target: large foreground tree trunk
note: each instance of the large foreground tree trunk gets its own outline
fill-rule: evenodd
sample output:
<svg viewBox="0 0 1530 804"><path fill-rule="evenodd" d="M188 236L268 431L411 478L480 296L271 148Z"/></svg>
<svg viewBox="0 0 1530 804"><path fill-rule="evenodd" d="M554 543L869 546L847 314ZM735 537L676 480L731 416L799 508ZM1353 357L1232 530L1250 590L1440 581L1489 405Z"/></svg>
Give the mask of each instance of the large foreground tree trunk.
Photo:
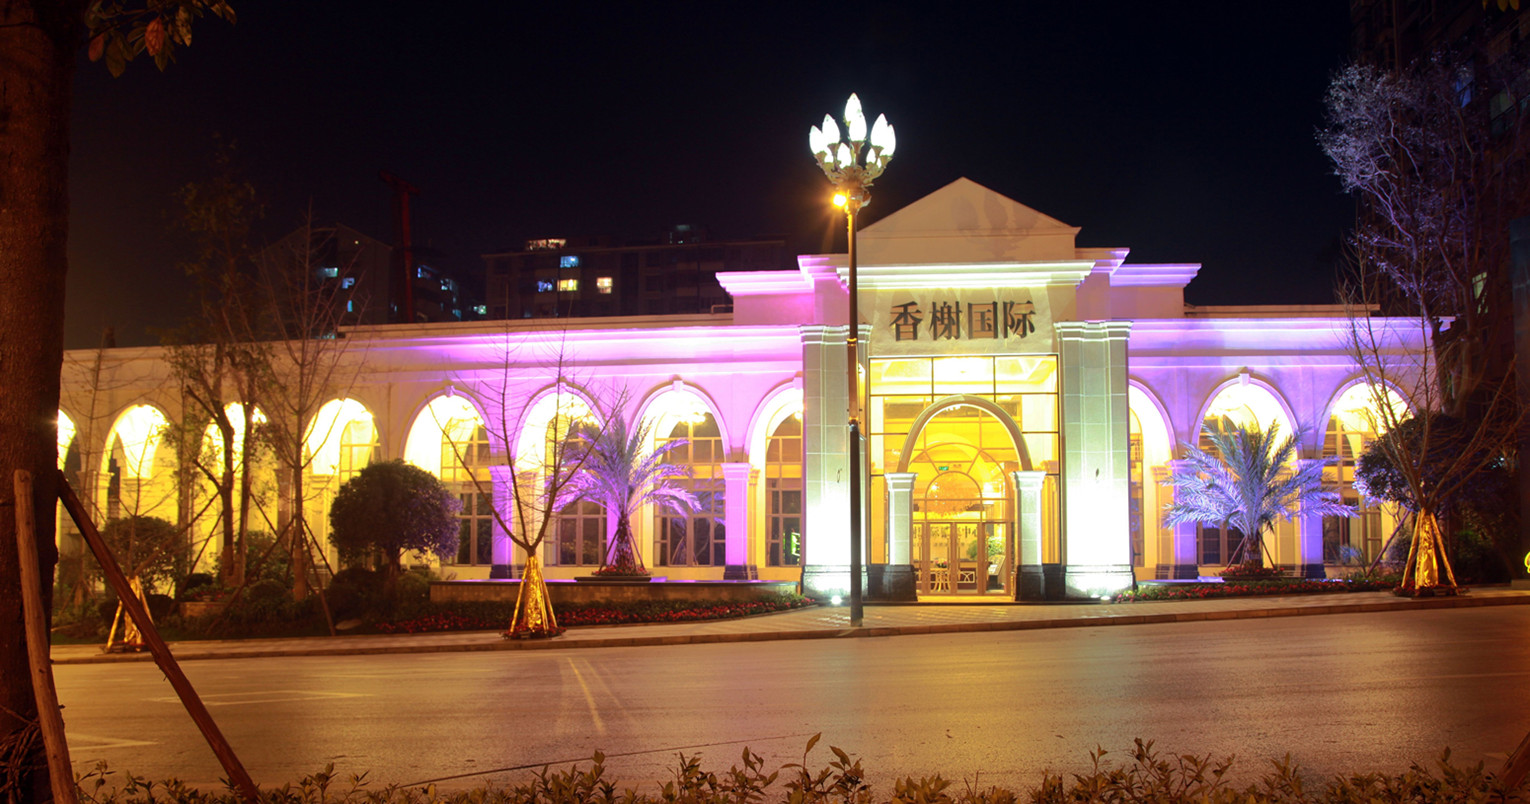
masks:
<svg viewBox="0 0 1530 804"><path fill-rule="evenodd" d="M34 505L44 596L51 599L53 570L57 557L53 528L57 489L56 419L59 401L68 218L67 167L73 61L80 36L81 4L56 0L0 0L0 373L5 391L0 396L0 507L0 796L23 801L41 801L51 798L49 778L36 723L36 708L25 648L14 505ZM18 468L32 472L35 482L34 500L12 500L12 477Z"/></svg>

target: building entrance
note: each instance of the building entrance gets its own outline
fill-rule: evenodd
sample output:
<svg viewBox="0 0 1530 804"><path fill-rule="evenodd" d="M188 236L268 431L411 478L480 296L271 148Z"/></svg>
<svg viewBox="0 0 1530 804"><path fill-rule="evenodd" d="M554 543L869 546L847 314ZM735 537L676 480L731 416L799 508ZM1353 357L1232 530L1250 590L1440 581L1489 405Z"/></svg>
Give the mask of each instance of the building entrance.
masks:
<svg viewBox="0 0 1530 804"><path fill-rule="evenodd" d="M1013 573L1007 571L1010 549L1007 523L987 521L960 520L956 521L926 521L916 530L913 561L920 569L918 576L918 593L928 595L976 595L1008 593Z"/></svg>

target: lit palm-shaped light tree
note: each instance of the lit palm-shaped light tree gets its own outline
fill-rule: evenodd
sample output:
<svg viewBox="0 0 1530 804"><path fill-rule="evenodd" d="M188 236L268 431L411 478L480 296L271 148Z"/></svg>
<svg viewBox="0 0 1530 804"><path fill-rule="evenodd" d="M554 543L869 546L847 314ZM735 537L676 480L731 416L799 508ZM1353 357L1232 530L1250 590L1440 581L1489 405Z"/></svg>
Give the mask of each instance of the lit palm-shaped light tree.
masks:
<svg viewBox="0 0 1530 804"><path fill-rule="evenodd" d="M633 429L620 415L615 415L602 429L586 424L575 430L573 437L589 443L588 456L571 481L571 491L575 496L602 504L608 516L616 518L616 532L597 574L607 576L644 576L648 574L632 534L631 519L645 505L653 504L662 512L689 515L697 510L698 502L695 496L676 482L690 475L687 468L664 460L669 451L685 444L684 440L669 441L651 450L647 448L651 428L646 424Z"/></svg>
<svg viewBox="0 0 1530 804"><path fill-rule="evenodd" d="M1214 448L1206 451L1193 444L1185 443L1183 465L1174 471L1168 482L1174 492L1174 501L1165 508L1164 523L1171 526L1191 522L1214 525L1231 525L1244 536L1229 558L1229 564L1263 565L1262 536L1279 519L1288 520L1297 515L1353 516L1354 508L1341 502L1338 494L1322 488L1322 471L1335 459L1296 460L1302 429L1282 439L1275 423L1262 431L1255 426L1203 427L1203 432Z"/></svg>

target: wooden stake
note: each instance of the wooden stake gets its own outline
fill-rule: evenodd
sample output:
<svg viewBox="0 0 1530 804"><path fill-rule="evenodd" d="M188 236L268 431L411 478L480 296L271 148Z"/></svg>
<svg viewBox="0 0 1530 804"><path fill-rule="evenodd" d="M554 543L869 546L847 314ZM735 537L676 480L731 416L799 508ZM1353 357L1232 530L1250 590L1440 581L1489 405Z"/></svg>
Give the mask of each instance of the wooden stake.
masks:
<svg viewBox="0 0 1530 804"><path fill-rule="evenodd" d="M137 625L156 662L177 693L186 709L222 765L232 785L245 800L254 804L261 799L258 789L224 737L153 624L143 604L134 594L129 582L114 559L96 527L61 472L59 478L59 497L101 566L104 575L129 615Z"/></svg>
<svg viewBox="0 0 1530 804"><path fill-rule="evenodd" d="M1499 775L1506 788L1511 791L1517 789L1524 781L1530 770L1530 734L1527 734L1515 750L1508 757Z"/></svg>
<svg viewBox="0 0 1530 804"><path fill-rule="evenodd" d="M16 517L16 534L23 600L23 612L30 672L47 759L53 798L57 804L73 804L77 803L76 788L64 728L51 671L50 642L36 540L36 522L32 474L25 470L15 470L13 481Z"/></svg>

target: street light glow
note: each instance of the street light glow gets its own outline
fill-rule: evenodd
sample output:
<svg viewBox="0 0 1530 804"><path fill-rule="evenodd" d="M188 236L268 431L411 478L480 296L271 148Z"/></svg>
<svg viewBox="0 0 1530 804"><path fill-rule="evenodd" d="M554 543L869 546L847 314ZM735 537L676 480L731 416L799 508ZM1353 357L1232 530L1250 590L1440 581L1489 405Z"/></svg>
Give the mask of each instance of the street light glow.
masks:
<svg viewBox="0 0 1530 804"><path fill-rule="evenodd" d="M840 208L845 207L849 200L848 196L843 193L836 193L833 197L832 202L835 207Z"/></svg>

